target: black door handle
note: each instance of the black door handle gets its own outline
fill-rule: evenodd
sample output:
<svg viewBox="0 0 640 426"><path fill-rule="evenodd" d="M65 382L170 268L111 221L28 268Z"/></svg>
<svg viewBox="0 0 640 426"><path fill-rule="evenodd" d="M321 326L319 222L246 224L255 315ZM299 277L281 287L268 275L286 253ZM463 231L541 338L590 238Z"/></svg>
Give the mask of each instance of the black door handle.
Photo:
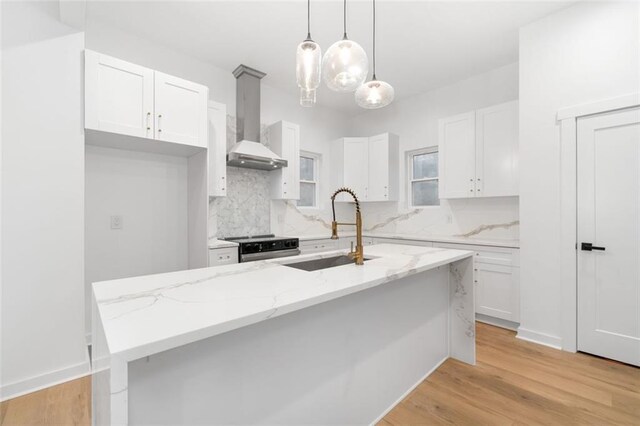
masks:
<svg viewBox="0 0 640 426"><path fill-rule="evenodd" d="M605 247L595 246L594 247L592 243L587 243L583 242L582 244L581 242L581 250L586 251L590 251L594 250L605 251Z"/></svg>

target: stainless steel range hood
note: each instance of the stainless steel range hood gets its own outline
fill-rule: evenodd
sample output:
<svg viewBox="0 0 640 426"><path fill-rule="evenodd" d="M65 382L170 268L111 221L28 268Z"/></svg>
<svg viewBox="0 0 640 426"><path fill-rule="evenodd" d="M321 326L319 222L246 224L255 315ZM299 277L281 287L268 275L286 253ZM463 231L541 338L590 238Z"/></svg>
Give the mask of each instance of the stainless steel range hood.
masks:
<svg viewBox="0 0 640 426"><path fill-rule="evenodd" d="M236 101L237 141L227 155L227 164L231 166L265 170L275 170L289 165L286 161L259 142L260 132L260 80L267 74L241 64L232 73L237 80L236 85Z"/></svg>

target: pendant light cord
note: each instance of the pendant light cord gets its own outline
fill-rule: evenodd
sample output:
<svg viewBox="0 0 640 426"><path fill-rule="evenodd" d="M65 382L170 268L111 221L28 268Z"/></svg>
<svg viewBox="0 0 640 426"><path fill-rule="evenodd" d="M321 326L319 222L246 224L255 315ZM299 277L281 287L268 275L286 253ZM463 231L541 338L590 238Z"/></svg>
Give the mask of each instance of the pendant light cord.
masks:
<svg viewBox="0 0 640 426"><path fill-rule="evenodd" d="M376 80L376 7L375 0L373 0L373 59L373 80Z"/></svg>
<svg viewBox="0 0 640 426"><path fill-rule="evenodd" d="M347 39L346 20L346 0L344 0L343 3L343 33L344 31L343 39Z"/></svg>
<svg viewBox="0 0 640 426"><path fill-rule="evenodd" d="M308 34L307 39L310 40L311 40L310 31L310 0L308 0L307 10L308 26Z"/></svg>

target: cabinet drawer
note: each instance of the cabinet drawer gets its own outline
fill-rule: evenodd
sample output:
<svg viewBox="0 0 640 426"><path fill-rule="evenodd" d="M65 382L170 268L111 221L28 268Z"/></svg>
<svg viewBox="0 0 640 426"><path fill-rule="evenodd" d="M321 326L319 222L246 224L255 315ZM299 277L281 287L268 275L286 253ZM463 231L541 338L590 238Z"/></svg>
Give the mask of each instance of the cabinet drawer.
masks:
<svg viewBox="0 0 640 426"><path fill-rule="evenodd" d="M483 263L507 266L519 266L518 256L514 255L517 250L508 248L479 246L451 243L434 243L435 247L474 251L474 258L476 263Z"/></svg>
<svg viewBox="0 0 640 426"><path fill-rule="evenodd" d="M335 250L339 249L339 240L324 239L322 240L316 240L302 241L299 243L299 247L302 253L311 253L327 251Z"/></svg>
<svg viewBox="0 0 640 426"><path fill-rule="evenodd" d="M238 249L234 247L230 248L216 249L209 249L209 266L216 266L230 264L238 263Z"/></svg>

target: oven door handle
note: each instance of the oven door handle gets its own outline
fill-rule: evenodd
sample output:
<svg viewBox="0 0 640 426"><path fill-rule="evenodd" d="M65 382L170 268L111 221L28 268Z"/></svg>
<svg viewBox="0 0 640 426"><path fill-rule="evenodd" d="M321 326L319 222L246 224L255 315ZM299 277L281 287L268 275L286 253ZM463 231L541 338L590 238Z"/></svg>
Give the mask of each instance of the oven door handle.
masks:
<svg viewBox="0 0 640 426"><path fill-rule="evenodd" d="M299 255L301 253L299 249L295 248L297 249L292 249L271 251L258 253L242 254L240 257L240 262L244 262L261 260L293 256Z"/></svg>

